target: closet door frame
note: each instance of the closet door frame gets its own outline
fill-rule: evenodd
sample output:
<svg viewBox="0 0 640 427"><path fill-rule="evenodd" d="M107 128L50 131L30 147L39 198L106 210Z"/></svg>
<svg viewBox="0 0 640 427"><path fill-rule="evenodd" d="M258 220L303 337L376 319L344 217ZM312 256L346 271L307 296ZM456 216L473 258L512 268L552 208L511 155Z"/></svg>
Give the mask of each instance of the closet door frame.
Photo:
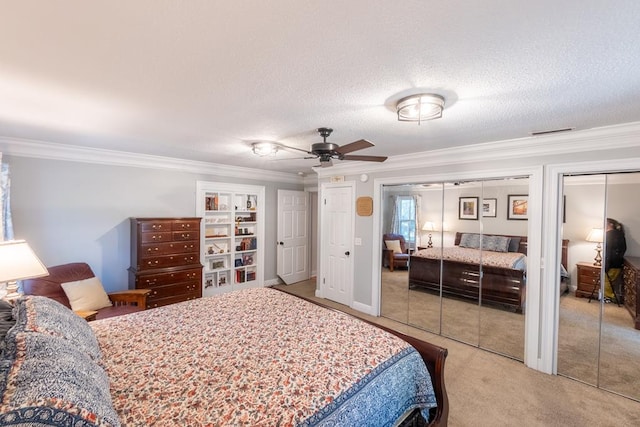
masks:
<svg viewBox="0 0 640 427"><path fill-rule="evenodd" d="M552 266L560 264L561 256L562 228L562 210L563 176L569 174L587 174L640 172L640 158L630 158L632 159L598 161L575 163L568 163L548 165L545 174L544 197L543 204L547 207L544 211L543 224L543 256L544 264ZM556 286L546 286L553 292L543 292L542 299L540 326L540 344L536 366L530 367L549 374L557 374L557 364L560 296L557 286L560 282L560 272L558 268L548 268L543 271L542 282Z"/></svg>

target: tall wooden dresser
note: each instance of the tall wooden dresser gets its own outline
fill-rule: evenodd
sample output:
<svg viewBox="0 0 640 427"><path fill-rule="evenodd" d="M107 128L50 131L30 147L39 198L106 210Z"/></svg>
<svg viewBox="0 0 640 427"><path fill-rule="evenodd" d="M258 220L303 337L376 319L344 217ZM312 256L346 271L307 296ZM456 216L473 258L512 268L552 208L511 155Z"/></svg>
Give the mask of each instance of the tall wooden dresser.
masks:
<svg viewBox="0 0 640 427"><path fill-rule="evenodd" d="M131 266L129 270L129 288L144 289L152 289L147 298L147 308L152 308L197 298L202 296L202 266L200 262L200 226L201 218L131 218Z"/></svg>
<svg viewBox="0 0 640 427"><path fill-rule="evenodd" d="M635 329L640 329L640 299L638 293L640 286L640 257L625 256L623 268L624 290L624 304L631 315L634 322Z"/></svg>

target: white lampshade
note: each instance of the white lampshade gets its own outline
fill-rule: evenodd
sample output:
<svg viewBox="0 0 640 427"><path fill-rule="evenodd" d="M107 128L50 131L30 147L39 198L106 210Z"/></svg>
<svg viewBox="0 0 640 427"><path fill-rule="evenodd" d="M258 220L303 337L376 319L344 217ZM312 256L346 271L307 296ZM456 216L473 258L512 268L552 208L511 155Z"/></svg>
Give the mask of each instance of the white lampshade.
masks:
<svg viewBox="0 0 640 427"><path fill-rule="evenodd" d="M434 231L436 230L434 222L428 221L426 222L425 222L422 228L423 231Z"/></svg>
<svg viewBox="0 0 640 427"><path fill-rule="evenodd" d="M587 241L592 242L600 243L603 242L603 229L601 228L593 228L589 233L586 239Z"/></svg>
<svg viewBox="0 0 640 427"><path fill-rule="evenodd" d="M48 271L29 246L25 240L17 240L11 241L0 242L0 283L17 281L30 278L46 276Z"/></svg>

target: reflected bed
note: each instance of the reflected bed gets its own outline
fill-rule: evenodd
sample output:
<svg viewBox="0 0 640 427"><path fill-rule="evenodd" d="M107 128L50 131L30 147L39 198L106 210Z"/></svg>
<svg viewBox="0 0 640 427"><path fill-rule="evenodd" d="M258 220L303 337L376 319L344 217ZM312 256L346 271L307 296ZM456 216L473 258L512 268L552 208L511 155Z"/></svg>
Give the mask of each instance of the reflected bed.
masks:
<svg viewBox="0 0 640 427"><path fill-rule="evenodd" d="M481 296L482 303L506 308L519 313L523 313L526 294L526 266L527 236L493 235L482 235L482 244L478 234L457 232L455 240L455 246L450 248L434 248L418 250L411 255L409 269L409 288L439 293L442 280L442 295L478 301ZM563 265L566 265L566 252L568 241L563 241ZM482 284L482 293L480 296L480 284ZM480 243L485 249L479 250Z"/></svg>

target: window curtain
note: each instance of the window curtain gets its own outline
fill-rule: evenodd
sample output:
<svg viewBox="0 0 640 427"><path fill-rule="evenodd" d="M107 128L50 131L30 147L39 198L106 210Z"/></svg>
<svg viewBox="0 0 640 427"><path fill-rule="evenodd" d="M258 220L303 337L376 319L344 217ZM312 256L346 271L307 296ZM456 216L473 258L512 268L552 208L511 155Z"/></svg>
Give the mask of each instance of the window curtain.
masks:
<svg viewBox="0 0 640 427"><path fill-rule="evenodd" d="M391 202L391 214L389 218L389 222L386 227L386 233L390 233L399 234L399 224L398 207L398 203L399 199L398 196L390 196Z"/></svg>
<svg viewBox="0 0 640 427"><path fill-rule="evenodd" d="M14 239L13 226L10 205L10 186L9 165L2 162L2 153L0 153L0 220L1 224L0 231L0 240L10 240Z"/></svg>

